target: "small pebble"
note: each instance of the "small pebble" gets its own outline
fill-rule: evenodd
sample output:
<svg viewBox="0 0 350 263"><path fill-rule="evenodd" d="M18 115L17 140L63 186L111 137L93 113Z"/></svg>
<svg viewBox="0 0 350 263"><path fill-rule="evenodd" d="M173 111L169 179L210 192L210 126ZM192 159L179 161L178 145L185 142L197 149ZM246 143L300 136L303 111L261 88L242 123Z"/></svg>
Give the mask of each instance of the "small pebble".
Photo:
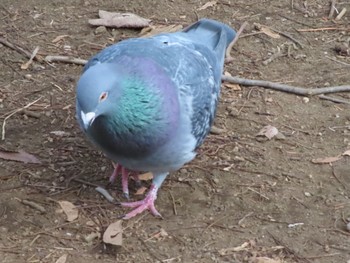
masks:
<svg viewBox="0 0 350 263"><path fill-rule="evenodd" d="M95 29L95 34L101 34L107 31L107 28L104 26L100 26Z"/></svg>
<svg viewBox="0 0 350 263"><path fill-rule="evenodd" d="M350 222L348 222L346 226L347 231L349 231L350 233Z"/></svg>
<svg viewBox="0 0 350 263"><path fill-rule="evenodd" d="M304 103L307 103L311 100L307 97L303 97L302 99Z"/></svg>
<svg viewBox="0 0 350 263"><path fill-rule="evenodd" d="M311 193L307 192L304 192L304 195L307 197L311 197Z"/></svg>

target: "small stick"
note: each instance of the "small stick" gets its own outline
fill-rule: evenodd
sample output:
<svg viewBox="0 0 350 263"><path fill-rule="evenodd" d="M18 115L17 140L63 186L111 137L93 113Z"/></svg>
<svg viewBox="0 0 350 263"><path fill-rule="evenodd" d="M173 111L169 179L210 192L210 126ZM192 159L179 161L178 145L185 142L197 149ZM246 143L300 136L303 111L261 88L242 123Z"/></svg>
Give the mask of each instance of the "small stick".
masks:
<svg viewBox="0 0 350 263"><path fill-rule="evenodd" d="M13 44L9 42L4 38L2 37L0 37L0 43L24 55L28 58L30 59L30 58L32 54L29 52L25 50L21 47L17 45Z"/></svg>
<svg viewBox="0 0 350 263"><path fill-rule="evenodd" d="M14 198L18 201L25 205L30 206L30 207L35 209L41 212L41 213L45 213L46 211L46 209L42 206L32 201L27 200L23 199L25 200L22 200L18 198Z"/></svg>
<svg viewBox="0 0 350 263"><path fill-rule="evenodd" d="M28 108L40 100L43 97L39 97L39 98L23 107L16 110L11 113L5 117L3 122L2 129L2 138L0 139L5 140L5 131L6 121L12 116L17 113L22 111L23 110Z"/></svg>
<svg viewBox="0 0 350 263"><path fill-rule="evenodd" d="M32 53L28 61L22 65L21 64L21 69L24 70L28 69L28 68L33 61L33 60L36 56L39 50L39 46L37 46Z"/></svg>
<svg viewBox="0 0 350 263"><path fill-rule="evenodd" d="M336 16L335 20L337 20L337 21L341 19L345 14L347 10L346 8L343 8L341 12Z"/></svg>
<svg viewBox="0 0 350 263"><path fill-rule="evenodd" d="M325 100L331 101L337 103L347 104L350 105L350 102L346 100L341 99L327 96L320 94L322 95L318 95L319 98Z"/></svg>
<svg viewBox="0 0 350 263"><path fill-rule="evenodd" d="M87 62L87 60L65 56L46 56L45 59L45 61L50 62L63 62L76 64L81 65L85 65Z"/></svg>
<svg viewBox="0 0 350 263"><path fill-rule="evenodd" d="M332 18L334 15L334 13L336 9L335 7L337 0L332 0L331 3L330 11L328 17L328 19L332 19Z"/></svg>
<svg viewBox="0 0 350 263"><path fill-rule="evenodd" d="M345 28L329 27L325 27L323 28L316 28L300 29L295 29L299 32L310 32L327 31L335 30L338 31L350 31L350 28Z"/></svg>
<svg viewBox="0 0 350 263"><path fill-rule="evenodd" d="M247 86L258 86L266 88L285 92L299 95L308 96L323 94L330 93L342 92L346 92L350 91L350 85L338 86L311 89L291 86L289 85L271 82L270 81L258 80L245 79L236 77L232 77L223 75L222 80L227 82L234 83Z"/></svg>
<svg viewBox="0 0 350 263"><path fill-rule="evenodd" d="M245 21L236 33L236 34L234 38L227 48L226 51L225 55L226 57L225 62L228 63L233 61L233 57L230 54L232 48L237 41L244 29L244 28L249 24Z"/></svg>
<svg viewBox="0 0 350 263"><path fill-rule="evenodd" d="M177 211L176 206L175 199L172 193L170 192L172 191L169 192L172 200L173 206L174 214L177 215Z"/></svg>
<svg viewBox="0 0 350 263"><path fill-rule="evenodd" d="M109 194L107 190L99 186L95 188L95 190L105 197L107 200L108 201L111 203L115 203L115 199Z"/></svg>

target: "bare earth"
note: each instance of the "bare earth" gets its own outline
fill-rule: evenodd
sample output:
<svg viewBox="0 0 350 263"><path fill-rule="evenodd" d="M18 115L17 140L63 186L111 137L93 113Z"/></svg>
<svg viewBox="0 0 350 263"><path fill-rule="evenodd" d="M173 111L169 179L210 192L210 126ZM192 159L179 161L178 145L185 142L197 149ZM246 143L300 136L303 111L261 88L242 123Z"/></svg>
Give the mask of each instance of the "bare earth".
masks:
<svg viewBox="0 0 350 263"><path fill-rule="evenodd" d="M165 220L157 219L146 213L123 223L123 244L120 248L103 244L101 236L86 242L86 237L92 233L102 234L109 224L118 220L127 210L109 203L90 186L71 180L75 178L105 187L113 168L110 162L86 141L75 120L75 85L83 67L78 64L35 62L24 71L20 66L28 60L20 53L0 44L0 125L8 114L40 98L33 106L8 118L5 127L5 139L0 144L2 150L24 150L39 158L43 164L28 164L0 159L0 262L56 262L61 255L68 254L67 262L246 262L269 263L288 262L350 262L350 232L345 229L350 219L350 185L349 156L344 156L331 164L316 164L311 161L316 158L335 157L350 149L350 122L347 105L321 100L317 97L304 98L300 96L254 87L223 86L215 126L221 129L219 134L211 134L201 148L196 159L181 170L170 175L161 189L156 204ZM328 0L243 0L220 1L204 10L197 10L207 2L180 0L151 1L91 0L52 1L42 0L0 0L0 37L31 52L39 45L39 55L65 55L86 59L108 45L130 37L138 37L139 30L125 29L97 32L86 21L96 17L99 9L111 11L132 12L152 20L153 25L175 24L185 26L203 17L220 20L238 29L244 21L250 22L242 36L235 45L231 53L235 60L224 68L234 76L271 81L310 88L350 84L350 55L344 51L340 57L335 46L350 47L349 11L337 22L328 19L330 5ZM67 221L58 204L59 200L71 201L79 210L79 218L71 223ZM286 138L268 140L255 135L266 125L274 125ZM254 23L269 26L292 37L296 42L284 35L277 38L264 34L248 35L256 31ZM119 200L123 200L119 181L107 190ZM19 202L25 199L45 207L43 212ZM283 55L264 65L264 61L276 53L279 48ZM135 186L131 181L131 199L140 199ZM350 101L349 93L338 93L331 96ZM349 1L339 1L336 9L350 8ZM324 31L298 32L298 29L328 28ZM151 181L144 181L146 187Z"/></svg>

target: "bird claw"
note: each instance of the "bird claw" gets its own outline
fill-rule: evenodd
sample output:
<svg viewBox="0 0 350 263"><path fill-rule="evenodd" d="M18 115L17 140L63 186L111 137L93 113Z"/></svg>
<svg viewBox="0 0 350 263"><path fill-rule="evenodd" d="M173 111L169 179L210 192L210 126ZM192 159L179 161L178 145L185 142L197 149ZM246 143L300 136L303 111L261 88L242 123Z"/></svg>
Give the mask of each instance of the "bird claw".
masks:
<svg viewBox="0 0 350 263"><path fill-rule="evenodd" d="M123 202L122 201L121 206L125 207L134 208L134 210L133 210L122 217L122 219L126 220L131 218L145 211L145 210L149 210L154 216L159 217L163 219L162 215L159 213L155 207L154 203L157 197L157 194L158 188L153 185L152 184L150 191L144 199L140 201L132 202Z"/></svg>

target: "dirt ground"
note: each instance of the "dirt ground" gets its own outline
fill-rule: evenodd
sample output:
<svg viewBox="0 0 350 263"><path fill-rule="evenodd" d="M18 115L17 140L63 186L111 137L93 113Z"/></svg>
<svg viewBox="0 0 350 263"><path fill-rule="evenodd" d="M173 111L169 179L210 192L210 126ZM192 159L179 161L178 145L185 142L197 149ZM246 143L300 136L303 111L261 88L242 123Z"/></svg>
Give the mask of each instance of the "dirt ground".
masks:
<svg viewBox="0 0 350 263"><path fill-rule="evenodd" d="M20 66L28 60L20 53L0 44L0 125L11 112L39 99L25 111L18 112L6 119L5 138L0 144L2 150L24 150L39 158L43 164L28 164L0 159L0 262L56 262L63 255L68 255L66 262L254 262L261 263L296 262L350 262L350 232L345 229L350 219L350 185L349 156L343 156L331 164L314 164L312 159L338 156L350 149L350 121L347 104L339 104L316 97L309 98L256 87L223 86L215 126L221 129L218 134L211 134L199 151L197 158L181 170L170 175L161 189L156 204L165 220L157 219L146 213L123 223L123 244L120 248L104 244L98 235L128 210L109 203L90 186L73 180L78 179L94 184L105 186L113 168L110 161L88 143L79 129L75 119L75 85L83 67L75 64L35 62L25 70ZM126 38L138 36L139 30L102 30L98 32L86 22L91 18L96 18L99 9L111 11L132 12L152 20L153 25L173 24L186 26L198 18L207 17L222 21L238 29L246 20L249 24L232 51L234 61L226 66L225 70L234 76L272 81L302 87L315 88L350 84L350 54L346 51L350 42L349 11L338 21L328 19L330 5L328 0L259 0L217 1L215 5L199 10L206 2L182 0L149 1L93 0L50 1L42 0L0 0L0 37L31 52L39 45L39 55L66 55L86 59L108 45ZM71 201L79 210L79 218L69 223L57 204L59 200ZM285 137L266 139L255 135L266 125L274 125ZM269 26L281 32L278 38L258 32L253 23ZM108 189L118 200L123 200L119 182ZM23 204L20 200L29 200L44 207L44 212ZM330 96L350 101L349 93L339 93ZM350 7L348 0L336 5L338 11ZM137 190L131 181L131 199L142 198L134 194ZM263 64L279 50L283 55ZM336 50L336 46L344 47L343 53ZM314 29L327 28L321 32ZM92 234L97 236L87 241Z"/></svg>

